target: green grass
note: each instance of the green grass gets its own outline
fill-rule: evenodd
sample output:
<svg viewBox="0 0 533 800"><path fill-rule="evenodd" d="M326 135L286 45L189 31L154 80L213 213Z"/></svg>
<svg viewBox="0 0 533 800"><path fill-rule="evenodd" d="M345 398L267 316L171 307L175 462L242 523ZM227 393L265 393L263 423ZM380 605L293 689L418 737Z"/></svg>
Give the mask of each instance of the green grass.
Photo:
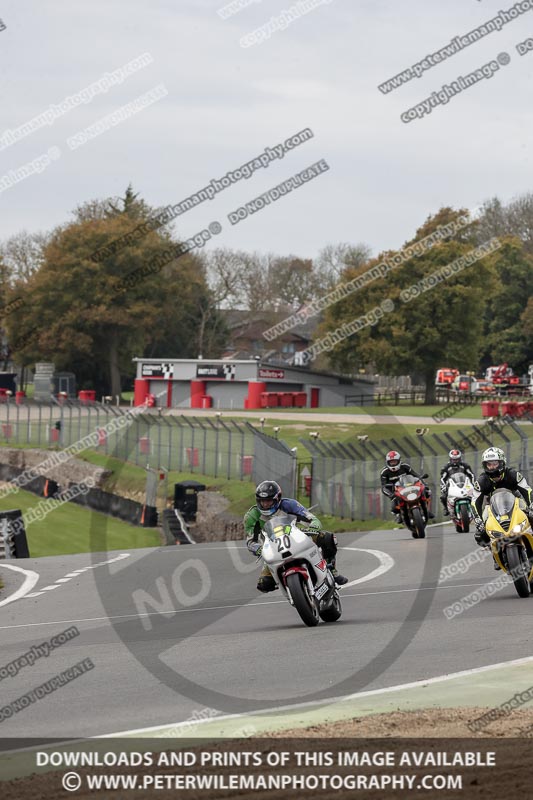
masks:
<svg viewBox="0 0 533 800"><path fill-rule="evenodd" d="M226 497L230 502L227 512L241 517L255 503L254 490L254 484L250 481L229 480L225 478L215 478L200 473L170 472L169 477L169 499L173 499L173 483L191 479L205 484L211 491L218 491ZM143 490L145 483L145 473L143 469L130 464L126 464L117 459L108 458L98 453L89 452L84 454L83 458L91 463L111 469L117 472L106 481L106 490L112 490L119 493L126 485L130 490L134 489ZM353 521L325 515L319 515L325 529L335 532L372 530L378 526L385 529L394 528L397 523L373 519L362 521ZM304 494L298 494L297 499L304 505L309 504L309 498Z"/></svg>
<svg viewBox="0 0 533 800"><path fill-rule="evenodd" d="M249 481L229 480L224 477L215 478L198 472L190 472L170 471L168 477L168 500L172 500L174 495L174 484L187 480L194 480L205 484L209 489L222 492L230 501L229 512L237 514L244 513L254 502L253 484ZM77 457L93 464L114 471L104 482L102 489L119 494L128 491L144 491L146 484L146 473L144 468L92 451L86 451ZM157 495L162 498L162 488Z"/></svg>
<svg viewBox="0 0 533 800"><path fill-rule="evenodd" d="M159 543L155 532L133 527L112 518L95 514L72 504L67 504L55 511L41 523L34 523L29 529L33 555L79 552L154 545ZM358 443L357 435L367 435L372 442L405 436L415 437L417 424L381 423L322 422L318 416L315 422L274 419L265 411L264 433L274 435L274 427L280 427L278 436L290 447L296 447L299 463L309 463L312 455L298 440L309 441L309 431L319 431L321 441ZM229 501L228 512L240 516L254 503L254 487L251 481L227 480L224 472L217 478L197 472L171 471L168 477L168 500L173 499L174 483L190 479L205 483L209 489L220 491ZM103 485L105 490L119 494L144 491L146 484L146 473L144 468L93 450L87 450L77 457L113 472ZM326 528L337 532L370 530L378 524L383 528L394 527L394 523L379 520L353 521L323 516L323 523ZM445 423L429 425L429 433L456 433L459 429L468 434L470 428L452 419ZM0 510L14 506L11 497L0 500ZM45 539L50 541L53 549L57 543L58 550L40 550ZM521 429L533 439L533 426L525 424ZM95 532L91 536L90 525L97 516L102 518L101 524L94 524ZM507 427L505 432L512 441L519 437ZM304 494L297 497L304 505L310 501ZM160 503L164 485L160 482L158 493ZM33 505L39 500L32 495L27 495ZM498 435L494 441L502 443ZM102 537L107 525L107 535ZM259 428L256 419L252 423ZM40 535L41 525L45 533ZM338 409L345 414L347 409ZM27 494L20 492L20 498ZM475 409L467 408L470 413ZM242 419L244 415L234 417Z"/></svg>
<svg viewBox="0 0 533 800"><path fill-rule="evenodd" d="M320 440L331 442L349 442L358 447L357 435L367 435L370 441L377 443L384 440L406 436L416 437L417 424L394 424L372 423L368 425L363 423L337 423L298 423L291 420L283 421L269 421L264 427L264 432L271 436L275 436L274 427L280 427L278 438L285 442L290 448L298 447L298 460L309 461L310 453L299 440L302 439L311 441L308 432L317 431L320 435ZM468 432L469 428L458 423L449 422L427 426L430 433L448 433L453 434L460 430Z"/></svg>
<svg viewBox="0 0 533 800"><path fill-rule="evenodd" d="M28 525L26 529L31 558L36 557L126 549L157 546L161 544L158 530L141 528L97 512L92 511L68 502L49 501L20 489L17 493L0 499L0 510L4 511L16 508L22 510L23 516L40 503L46 503L46 509L53 508L42 520L37 520Z"/></svg>

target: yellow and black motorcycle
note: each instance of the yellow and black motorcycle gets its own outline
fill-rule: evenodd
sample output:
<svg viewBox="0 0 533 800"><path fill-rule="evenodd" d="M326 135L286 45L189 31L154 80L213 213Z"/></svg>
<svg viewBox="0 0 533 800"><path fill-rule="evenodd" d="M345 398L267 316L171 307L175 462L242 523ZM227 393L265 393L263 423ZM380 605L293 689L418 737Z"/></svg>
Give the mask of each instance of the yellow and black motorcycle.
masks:
<svg viewBox="0 0 533 800"><path fill-rule="evenodd" d="M524 508L525 504L508 489L497 489L490 499L488 516L485 525L486 531L490 539L492 553L496 562L512 579L518 595L523 598L528 597L533 590L533 532Z"/></svg>

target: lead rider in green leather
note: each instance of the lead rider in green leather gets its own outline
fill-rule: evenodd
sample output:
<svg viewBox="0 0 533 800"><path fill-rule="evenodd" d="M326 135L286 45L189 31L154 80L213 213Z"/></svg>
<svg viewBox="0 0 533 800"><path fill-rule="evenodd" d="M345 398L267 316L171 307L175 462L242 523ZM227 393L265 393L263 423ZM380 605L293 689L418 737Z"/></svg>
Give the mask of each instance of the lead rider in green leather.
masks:
<svg viewBox="0 0 533 800"><path fill-rule="evenodd" d="M320 520L294 499L282 498L282 489L276 481L264 481L256 487L256 504L247 511L244 517L244 526L247 539L247 547L255 555L260 556L262 549L262 545L259 541L260 534L266 522L276 514L291 514L296 516L298 522L306 522L309 526L308 533L316 545L320 547L337 584L342 586L348 582L347 578L339 574L336 568L337 540L333 533L323 531ZM278 588L276 583L268 567L264 565L256 588L262 592L270 592Z"/></svg>

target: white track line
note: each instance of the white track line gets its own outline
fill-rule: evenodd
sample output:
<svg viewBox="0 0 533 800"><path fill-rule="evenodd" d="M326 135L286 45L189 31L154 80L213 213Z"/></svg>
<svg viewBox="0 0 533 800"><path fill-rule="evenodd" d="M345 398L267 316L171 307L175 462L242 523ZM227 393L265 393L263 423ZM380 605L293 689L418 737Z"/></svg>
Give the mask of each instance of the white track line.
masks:
<svg viewBox="0 0 533 800"><path fill-rule="evenodd" d="M228 609L236 609L275 604L285 604L286 600L273 600L231 605L170 610L138 613L90 618L83 618L66 620L46 621L28 623L4 626L0 626L0 630L5 630L38 626L80 623L87 622L111 621L121 619L135 619L144 617L173 614L200 612ZM419 587L407 589L391 590L384 590L369 592L342 594L341 598L354 597L363 597L387 594L408 593L423 591L436 591L485 586L485 583L473 583L469 584L451 584L434 587Z"/></svg>
<svg viewBox="0 0 533 800"><path fill-rule="evenodd" d="M374 556L380 561L380 565L366 576L353 580L344 585L345 588L369 581L389 571L395 564L394 559L386 553L382 551L348 546L340 549L368 553Z"/></svg>
<svg viewBox="0 0 533 800"><path fill-rule="evenodd" d="M85 572L92 570L97 567L117 562L131 556L131 553L121 553L121 554L109 560L84 567L67 574L63 577L56 580L53 584L43 587L38 591L24 595L28 598L34 598L39 596L48 591L58 588L63 584L69 582L72 578L77 577Z"/></svg>
<svg viewBox="0 0 533 800"><path fill-rule="evenodd" d="M349 695L329 698L318 701L309 701L282 706L270 707L249 712L219 716L209 719L199 720L196 724L200 725L209 722L220 722L232 719L251 717L260 714L270 714L282 711L290 712L306 708L333 704L363 698L398 692L404 690L423 687L434 684L471 676L497 669L523 665L533 662L533 656L523 658L465 670L457 672L378 689L359 692ZM170 727L180 728L186 725L190 727L190 721L185 721L178 723L172 723L149 727L122 731L90 738L110 738L150 732Z"/></svg>
<svg viewBox="0 0 533 800"><path fill-rule="evenodd" d="M8 597L0 601L0 607L8 604L27 595L38 581L40 577L39 574L33 571L23 569L20 567L2 562L0 566L23 574L25 577L24 581L21 587Z"/></svg>

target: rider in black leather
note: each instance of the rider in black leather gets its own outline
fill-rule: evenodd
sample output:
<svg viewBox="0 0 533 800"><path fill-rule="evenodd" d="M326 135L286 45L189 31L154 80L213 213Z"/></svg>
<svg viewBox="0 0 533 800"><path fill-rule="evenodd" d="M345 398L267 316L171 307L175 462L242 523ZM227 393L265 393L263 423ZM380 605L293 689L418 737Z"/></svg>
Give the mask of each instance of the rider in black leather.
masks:
<svg viewBox="0 0 533 800"><path fill-rule="evenodd" d="M382 493L392 498L391 512L396 518L398 522L402 522L399 512L399 499L394 496L394 485L400 476L406 474L411 475L418 479L422 480L407 462L401 462L401 455L396 451L389 451L386 456L386 467L381 471L380 476ZM425 494L428 516L431 520L434 516L429 507L428 501L431 499L431 491L425 484Z"/></svg>
<svg viewBox="0 0 533 800"><path fill-rule="evenodd" d="M458 472L462 472L468 476L472 482L476 480L471 466L462 460L462 453L456 449L452 449L449 453L449 462L441 469L440 476L441 494L440 498L443 508L444 516L449 516L447 505L447 499L449 483L449 479L451 475Z"/></svg>

